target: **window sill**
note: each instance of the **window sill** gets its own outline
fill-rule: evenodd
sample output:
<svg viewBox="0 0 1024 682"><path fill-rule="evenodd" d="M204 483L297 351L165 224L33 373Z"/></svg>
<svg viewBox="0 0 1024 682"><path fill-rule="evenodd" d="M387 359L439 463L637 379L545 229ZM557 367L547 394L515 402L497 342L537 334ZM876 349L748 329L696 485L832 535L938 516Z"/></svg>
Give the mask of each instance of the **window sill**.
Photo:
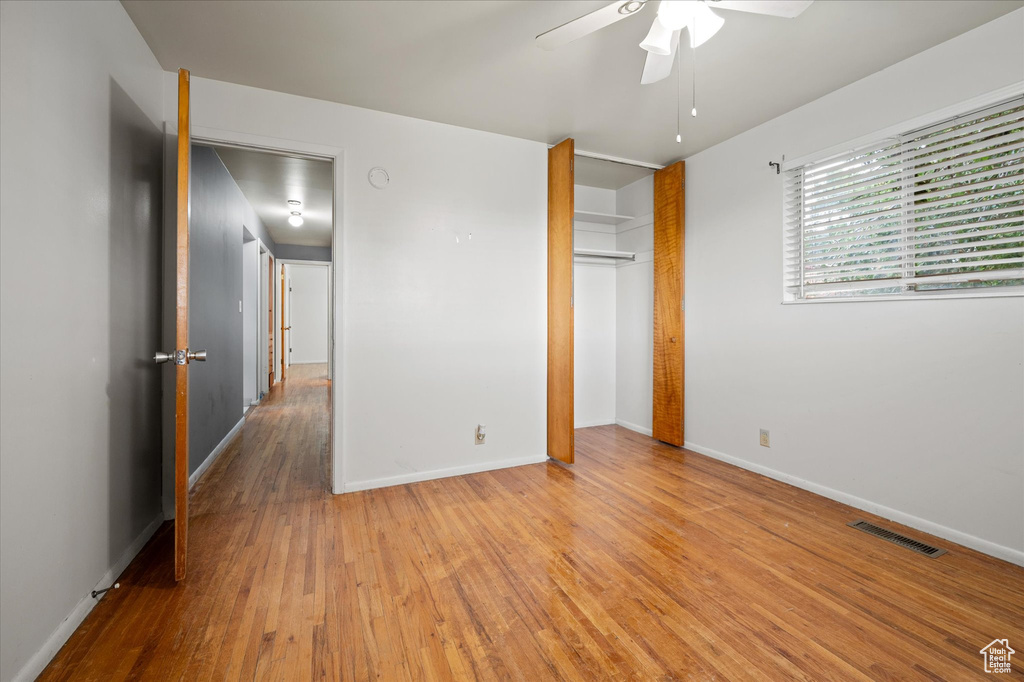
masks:
<svg viewBox="0 0 1024 682"><path fill-rule="evenodd" d="M1005 292L990 292L950 293L936 294L922 293L914 295L889 295L846 297L822 298L783 300L781 305L789 305L849 303L884 301L922 301L981 298L1017 298L1024 297L1024 289Z"/></svg>

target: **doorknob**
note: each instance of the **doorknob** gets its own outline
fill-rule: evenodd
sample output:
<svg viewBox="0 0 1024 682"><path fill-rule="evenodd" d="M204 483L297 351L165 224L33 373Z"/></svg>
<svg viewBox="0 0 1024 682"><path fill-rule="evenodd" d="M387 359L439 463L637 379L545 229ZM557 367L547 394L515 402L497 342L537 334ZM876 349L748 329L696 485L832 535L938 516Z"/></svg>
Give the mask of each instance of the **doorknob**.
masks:
<svg viewBox="0 0 1024 682"><path fill-rule="evenodd" d="M672 342L670 343L676 343L677 339L676 337L671 337L670 341Z"/></svg>
<svg viewBox="0 0 1024 682"><path fill-rule="evenodd" d="M205 362L207 359L207 350L187 351L179 351L181 350L170 353L156 352L154 356L155 363L160 364L173 361L177 364L186 364L187 361L196 361Z"/></svg>

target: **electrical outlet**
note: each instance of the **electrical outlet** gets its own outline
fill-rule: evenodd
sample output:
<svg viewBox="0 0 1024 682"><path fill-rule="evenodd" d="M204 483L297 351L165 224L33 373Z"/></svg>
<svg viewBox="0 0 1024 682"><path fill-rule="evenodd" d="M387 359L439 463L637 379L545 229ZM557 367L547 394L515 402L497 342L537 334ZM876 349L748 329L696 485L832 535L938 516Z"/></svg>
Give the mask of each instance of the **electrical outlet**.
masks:
<svg viewBox="0 0 1024 682"><path fill-rule="evenodd" d="M765 447L770 448L770 434L769 430L763 429L759 429L759 441L761 446Z"/></svg>
<svg viewBox="0 0 1024 682"><path fill-rule="evenodd" d="M486 434L486 426L482 424L478 424L475 431L475 441L476 445L481 445L485 444Z"/></svg>

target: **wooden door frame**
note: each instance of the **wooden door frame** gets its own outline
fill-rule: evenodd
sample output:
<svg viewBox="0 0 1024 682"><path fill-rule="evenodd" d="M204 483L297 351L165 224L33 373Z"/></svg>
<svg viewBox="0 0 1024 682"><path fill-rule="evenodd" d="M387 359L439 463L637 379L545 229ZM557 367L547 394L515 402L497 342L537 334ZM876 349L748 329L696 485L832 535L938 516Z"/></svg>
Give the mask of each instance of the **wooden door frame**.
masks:
<svg viewBox="0 0 1024 682"><path fill-rule="evenodd" d="M268 295L268 351L269 355L268 360L269 371L268 384L271 389L275 385L276 364L276 356L275 352L277 343L277 338L275 334L275 330L276 320L275 315L278 309L275 298L276 294L275 268L277 261L271 254L268 263L268 270L269 272L268 283L269 290Z"/></svg>
<svg viewBox="0 0 1024 682"><path fill-rule="evenodd" d="M283 382L285 378L287 364L286 357L285 333L290 327L286 327L286 264L280 263L280 270L281 293L280 304L280 345L281 349L280 358L280 380Z"/></svg>

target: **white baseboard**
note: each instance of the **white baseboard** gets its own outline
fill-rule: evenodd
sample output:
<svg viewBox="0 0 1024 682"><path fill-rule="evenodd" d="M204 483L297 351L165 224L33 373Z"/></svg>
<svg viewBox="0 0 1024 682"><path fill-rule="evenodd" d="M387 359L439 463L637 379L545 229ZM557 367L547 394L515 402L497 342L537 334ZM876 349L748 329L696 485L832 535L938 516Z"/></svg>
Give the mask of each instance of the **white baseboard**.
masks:
<svg viewBox="0 0 1024 682"><path fill-rule="evenodd" d="M794 486L916 529L1020 566L1024 566L1024 552L986 540L838 490L822 485L705 447L685 440L684 447L693 451L736 466Z"/></svg>
<svg viewBox="0 0 1024 682"><path fill-rule="evenodd" d="M244 414L237 424L230 430L189 478L189 490L193 487L224 450L234 437L240 430L244 424L246 417Z"/></svg>
<svg viewBox="0 0 1024 682"><path fill-rule="evenodd" d="M32 656L21 670L12 678L13 682L27 682L36 679L84 620L99 601L91 596L91 589L78 603L65 619L50 636L39 650ZM161 513L143 530L99 580L92 590L103 589L110 586L128 566L150 539L165 519Z"/></svg>
<svg viewBox="0 0 1024 682"><path fill-rule="evenodd" d="M615 419L609 419L605 420L599 420L597 421L578 424L575 424L574 429L587 428L591 427L598 426L610 425L615 423Z"/></svg>
<svg viewBox="0 0 1024 682"><path fill-rule="evenodd" d="M646 428L636 424L622 420L616 419L615 423L618 425L628 429L651 437L653 433L650 428Z"/></svg>
<svg viewBox="0 0 1024 682"><path fill-rule="evenodd" d="M548 459L546 454L525 457L487 462L443 469L405 474L397 476L344 483L343 492L352 492L398 485L494 470L544 462Z"/></svg>

